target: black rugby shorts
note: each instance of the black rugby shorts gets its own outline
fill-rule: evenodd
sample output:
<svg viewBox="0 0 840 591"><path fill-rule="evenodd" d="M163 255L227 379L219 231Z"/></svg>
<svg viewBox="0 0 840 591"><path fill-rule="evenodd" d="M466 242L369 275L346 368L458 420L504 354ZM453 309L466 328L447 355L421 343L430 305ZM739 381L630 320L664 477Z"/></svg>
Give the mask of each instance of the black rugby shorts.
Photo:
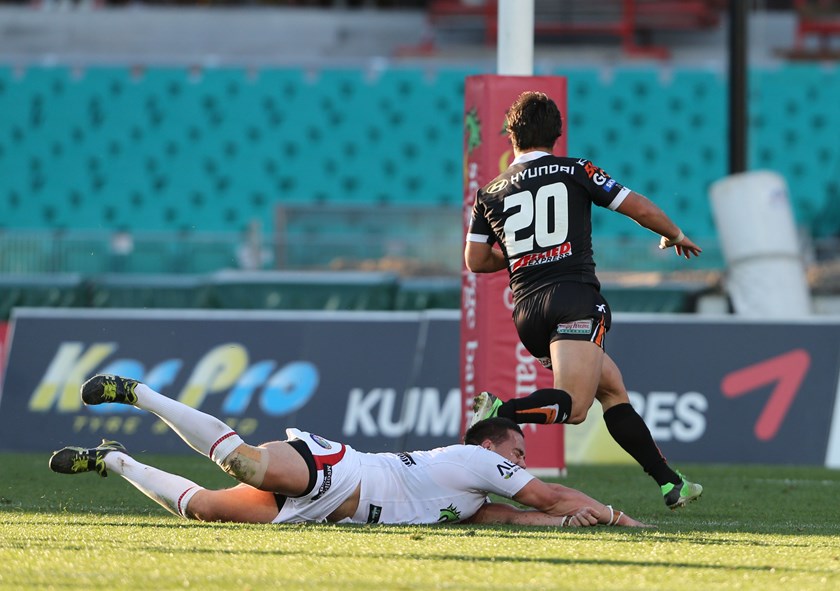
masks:
<svg viewBox="0 0 840 591"><path fill-rule="evenodd" d="M548 362L550 356L550 343L559 340L586 340L594 342L603 349L606 331L611 327L611 313L608 304L596 286L590 284L577 282L558 282L535 293L517 304L513 313L513 319L521 342L534 357Z"/></svg>

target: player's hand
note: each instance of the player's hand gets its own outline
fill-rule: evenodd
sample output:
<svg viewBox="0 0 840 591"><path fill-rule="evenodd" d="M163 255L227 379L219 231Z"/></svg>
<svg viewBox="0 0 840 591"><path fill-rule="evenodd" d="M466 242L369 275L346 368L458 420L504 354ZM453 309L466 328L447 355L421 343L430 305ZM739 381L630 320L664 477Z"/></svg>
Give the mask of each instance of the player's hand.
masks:
<svg viewBox="0 0 840 591"><path fill-rule="evenodd" d="M598 524L598 515L591 507L584 507L569 517L566 523L566 526L571 527L584 527L593 526Z"/></svg>
<svg viewBox="0 0 840 591"><path fill-rule="evenodd" d="M678 256L684 257L689 260L692 256L697 257L703 250L681 232L680 240L676 241L670 240L664 236L661 237L659 248L664 250L673 246Z"/></svg>

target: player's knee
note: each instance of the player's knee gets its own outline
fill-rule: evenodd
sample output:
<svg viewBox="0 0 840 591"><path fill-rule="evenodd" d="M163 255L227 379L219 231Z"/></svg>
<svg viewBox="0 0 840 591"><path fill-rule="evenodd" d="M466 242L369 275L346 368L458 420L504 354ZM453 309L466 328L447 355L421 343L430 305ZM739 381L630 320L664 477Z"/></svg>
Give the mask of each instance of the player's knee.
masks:
<svg viewBox="0 0 840 591"><path fill-rule="evenodd" d="M584 422L587 417L589 409L592 403L586 404L578 400L573 397L572 402L572 406L569 418L566 421L567 424L579 424Z"/></svg>
<svg viewBox="0 0 840 591"><path fill-rule="evenodd" d="M224 522L239 521L231 516L230 503L224 502L222 496L226 491L217 491L203 489L192 497L182 515L188 519L206 522Z"/></svg>
<svg viewBox="0 0 840 591"><path fill-rule="evenodd" d="M183 513L184 518L200 521L210 522L219 520L217 513L215 509L215 505L212 501L212 496L207 494L196 494L189 502Z"/></svg>
<svg viewBox="0 0 840 591"><path fill-rule="evenodd" d="M223 470L241 482L259 489L262 485L269 465L269 453L267 449L243 444L218 463Z"/></svg>
<svg viewBox="0 0 840 591"><path fill-rule="evenodd" d="M585 413L574 413L574 411L566 421L566 424L571 424L576 425L584 422L586 418L587 414Z"/></svg>

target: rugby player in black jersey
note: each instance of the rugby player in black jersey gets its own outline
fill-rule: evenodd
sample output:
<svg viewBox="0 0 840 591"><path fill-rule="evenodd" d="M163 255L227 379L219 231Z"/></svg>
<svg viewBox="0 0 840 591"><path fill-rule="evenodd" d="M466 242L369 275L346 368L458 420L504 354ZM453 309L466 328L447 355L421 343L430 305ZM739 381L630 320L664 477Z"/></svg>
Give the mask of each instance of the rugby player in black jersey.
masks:
<svg viewBox="0 0 840 591"><path fill-rule="evenodd" d="M619 368L604 350L604 340L612 319L608 304L601 294L592 251L591 204L615 210L661 236L660 249L673 247L677 255L688 259L702 252L661 209L644 196L620 184L588 159L554 156L551 152L562 130L562 117L554 101L541 92L523 92L509 108L505 121L515 157L509 168L477 192L465 249L467 269L480 274L508 270L514 303L513 319L522 345L553 372L554 386L506 402L486 391L475 398L473 423L492 416L508 417L519 423L583 423L595 398L601 403L607 429L616 442L635 459L658 484L667 506L674 510L699 497L703 489L669 466L645 423L631 405Z"/></svg>

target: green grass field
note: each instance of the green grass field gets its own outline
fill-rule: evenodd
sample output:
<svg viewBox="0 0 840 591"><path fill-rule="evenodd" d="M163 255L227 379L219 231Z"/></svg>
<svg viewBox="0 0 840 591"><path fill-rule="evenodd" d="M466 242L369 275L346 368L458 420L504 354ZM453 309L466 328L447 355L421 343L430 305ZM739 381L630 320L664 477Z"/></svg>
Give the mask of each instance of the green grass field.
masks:
<svg viewBox="0 0 840 591"><path fill-rule="evenodd" d="M665 509L654 484L636 466L572 467L563 481L658 527L649 531L620 528L557 529L463 526L382 526L202 524L172 517L116 475L104 479L92 474L73 476L51 474L47 468L48 454L0 454L0 589L105 589L258 589L297 590L348 589L370 591L437 589L467 590L618 589L714 590L719 589L801 590L840 589L840 471L790 467L680 466L706 488L703 499L678 512ZM197 456L169 457L142 455L143 461L180 473L209 487L227 486L232 481L212 463Z"/></svg>

